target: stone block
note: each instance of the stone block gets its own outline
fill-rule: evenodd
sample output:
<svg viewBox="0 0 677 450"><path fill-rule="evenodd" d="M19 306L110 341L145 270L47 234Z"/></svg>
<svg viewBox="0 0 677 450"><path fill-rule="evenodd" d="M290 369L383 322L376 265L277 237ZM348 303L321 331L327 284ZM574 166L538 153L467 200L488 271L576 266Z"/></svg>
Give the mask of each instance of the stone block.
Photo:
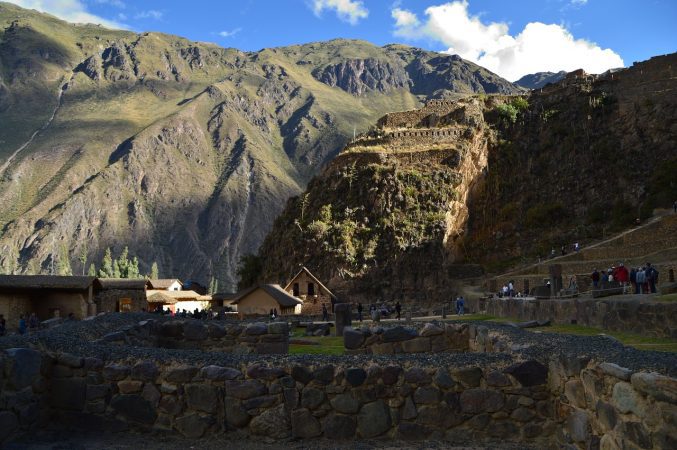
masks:
<svg viewBox="0 0 677 450"><path fill-rule="evenodd" d="M386 403L381 400L376 401L363 405L358 415L358 429L359 433L362 438L371 438L376 437L384 433L390 429L392 423L391 420L390 410L386 404Z"/></svg>
<svg viewBox="0 0 677 450"><path fill-rule="evenodd" d="M184 323L181 321L174 320L170 320L161 324L160 329L160 335L164 337L168 337L175 338L181 337L183 335L183 331Z"/></svg>
<svg viewBox="0 0 677 450"><path fill-rule="evenodd" d="M381 379L385 385L392 385L397 383L399 376L403 373L403 369L398 366L386 366L380 374Z"/></svg>
<svg viewBox="0 0 677 450"><path fill-rule="evenodd" d="M268 367L261 364L255 364L247 368L247 376L251 378L258 379L262 379L270 381L286 376L287 374L284 370L280 368Z"/></svg>
<svg viewBox="0 0 677 450"><path fill-rule="evenodd" d="M244 331L246 335L251 336L259 336L267 333L268 331L268 326L264 323L252 323L247 326Z"/></svg>
<svg viewBox="0 0 677 450"><path fill-rule="evenodd" d="M618 418L615 408L611 405L601 400L598 400L595 407L595 411L597 416L598 422L604 432L610 432L615 428Z"/></svg>
<svg viewBox="0 0 677 450"><path fill-rule="evenodd" d="M522 407L519 407L513 411L510 415L511 419L521 422L528 422L532 420L536 415L534 411L530 409Z"/></svg>
<svg viewBox="0 0 677 450"><path fill-rule="evenodd" d="M266 386L258 380L246 380L242 381L228 380L225 384L227 396L243 400L267 394L268 391Z"/></svg>
<svg viewBox="0 0 677 450"><path fill-rule="evenodd" d="M359 401L350 394L342 394L338 395L331 399L330 404L334 410L340 413L349 414L353 414L357 413L360 407Z"/></svg>
<svg viewBox="0 0 677 450"><path fill-rule="evenodd" d="M227 332L225 328L219 324L211 322L207 324L207 330L209 338L215 340L223 338Z"/></svg>
<svg viewBox="0 0 677 450"><path fill-rule="evenodd" d="M292 436L298 438L311 438L319 436L322 434L322 429L319 421L306 409L299 409L291 412L291 420Z"/></svg>
<svg viewBox="0 0 677 450"><path fill-rule="evenodd" d="M32 349L22 348L12 348L5 350L5 376L10 385L16 389L22 389L33 384L34 381L39 377L42 363L42 355L37 351Z"/></svg>
<svg viewBox="0 0 677 450"><path fill-rule="evenodd" d="M400 326L395 327L386 329L382 336L382 341L386 343L395 342L399 342L408 340L416 337L419 335L415 329L411 329Z"/></svg>
<svg viewBox="0 0 677 450"><path fill-rule="evenodd" d="M499 371L490 371L486 376L486 382L488 386L501 387L510 386L511 383L508 377Z"/></svg>
<svg viewBox="0 0 677 450"><path fill-rule="evenodd" d="M161 394L154 384L150 383L146 383L143 388L141 396L152 404L151 405L155 408L158 406L161 396Z"/></svg>
<svg viewBox="0 0 677 450"><path fill-rule="evenodd" d="M566 421L566 428L571 438L575 442L586 442L590 434L589 416L585 410L576 409L569 416Z"/></svg>
<svg viewBox="0 0 677 450"><path fill-rule="evenodd" d="M352 320L351 305L348 303L338 303L334 305L334 309L336 329L336 336L343 336L343 333L346 327L350 327L352 324Z"/></svg>
<svg viewBox="0 0 677 450"><path fill-rule="evenodd" d="M232 401L225 401L225 411L226 421L229 426L233 428L240 428L244 427L248 424L252 417L242 408L238 402Z"/></svg>
<svg viewBox="0 0 677 450"><path fill-rule="evenodd" d="M311 387L307 387L302 390L301 396L301 405L306 408L313 410L317 408L324 402L325 398L325 394L323 390L318 389Z"/></svg>
<svg viewBox="0 0 677 450"><path fill-rule="evenodd" d="M411 396L407 396L404 403L401 413L401 420L411 420L416 418L418 414L416 406L413 400L412 400Z"/></svg>
<svg viewBox="0 0 677 450"><path fill-rule="evenodd" d="M131 421L143 424L150 425L154 422L157 417L157 413L150 403L138 395L119 395L112 398L110 405L117 413Z"/></svg>
<svg viewBox="0 0 677 450"><path fill-rule="evenodd" d="M620 381L613 386L612 395L612 404L623 414L631 412L639 416L643 415L645 411L644 401L630 383Z"/></svg>
<svg viewBox="0 0 677 450"><path fill-rule="evenodd" d="M57 356L57 363L72 368L79 368L83 367L84 363L84 359L81 357L67 353L62 353Z"/></svg>
<svg viewBox="0 0 677 450"><path fill-rule="evenodd" d="M273 322L267 325L267 331L268 334L278 335L282 335L287 336L289 333L289 327L287 322Z"/></svg>
<svg viewBox="0 0 677 450"><path fill-rule="evenodd" d="M464 368L452 372L453 377L467 387L479 387L481 379L483 375L482 369L478 368Z"/></svg>
<svg viewBox="0 0 677 450"><path fill-rule="evenodd" d="M432 323L427 323L421 331L420 335L426 337L434 336L444 334L445 330L442 328Z"/></svg>
<svg viewBox="0 0 677 450"><path fill-rule="evenodd" d="M131 371L131 375L132 379L144 381L154 382L159 374L159 370L153 361L144 361L136 364L132 367Z"/></svg>
<svg viewBox="0 0 677 450"><path fill-rule="evenodd" d="M657 400L668 402L673 404L677 404L677 379L657 374L658 373L648 373L640 372L632 375L631 378L632 386L638 391L646 395L649 395Z"/></svg>
<svg viewBox="0 0 677 450"><path fill-rule="evenodd" d="M449 389L453 388L456 384L454 380L451 377L447 370L443 368L441 368L436 371L433 381L437 386L443 389Z"/></svg>
<svg viewBox="0 0 677 450"><path fill-rule="evenodd" d="M324 438L335 440L343 440L354 439L357 427L357 422L353 416L338 414L331 414L324 420L323 427Z"/></svg>
<svg viewBox="0 0 677 450"><path fill-rule="evenodd" d="M437 428L447 429L458 425L464 421L466 418L458 414L450 407L442 405L425 405L418 408L418 413L416 418L416 422L431 426Z"/></svg>
<svg viewBox="0 0 677 450"><path fill-rule="evenodd" d="M313 378L318 382L328 384L334 381L335 367L332 365L323 365L313 371Z"/></svg>
<svg viewBox="0 0 677 450"><path fill-rule="evenodd" d="M471 389L468 389L462 392L460 398L460 404L461 408L464 413L475 414L486 412L495 412L500 410L504 406L505 400L503 394L497 391L475 388Z"/></svg>
<svg viewBox="0 0 677 450"><path fill-rule="evenodd" d="M118 382L117 386L120 393L125 394L135 393L140 392L143 386L143 382L136 380L123 380Z"/></svg>
<svg viewBox="0 0 677 450"><path fill-rule="evenodd" d="M365 335L361 331L348 327L343 330L344 347L348 349L357 349L361 347L365 340Z"/></svg>
<svg viewBox="0 0 677 450"><path fill-rule="evenodd" d="M166 381L174 383L183 383L191 381L193 377L197 374L198 369L192 366L182 365L183 366L174 367L167 369L164 377Z"/></svg>
<svg viewBox="0 0 677 450"><path fill-rule="evenodd" d="M404 378L405 382L420 385L427 385L431 383L432 377L430 373L424 369L417 367L413 367L404 371Z"/></svg>
<svg viewBox="0 0 677 450"><path fill-rule="evenodd" d="M234 379L242 378L242 374L239 370L231 368L222 367L220 366L211 365L203 367L200 371L200 376L205 379L215 381L236 380Z"/></svg>
<svg viewBox="0 0 677 450"><path fill-rule="evenodd" d="M86 392L86 397L88 401L91 401L104 398L109 394L110 390L110 386L107 384L102 384L100 385L87 385Z"/></svg>
<svg viewBox="0 0 677 450"><path fill-rule="evenodd" d="M175 419L174 423L177 430L184 436L188 438L195 439L202 437L210 426L214 424L214 419L210 417L205 417L195 413L193 413Z"/></svg>
<svg viewBox="0 0 677 450"><path fill-rule="evenodd" d="M406 440L424 440L429 438L431 434L432 430L424 425L416 423L406 422L402 422L398 425L397 436L400 438Z"/></svg>
<svg viewBox="0 0 677 450"><path fill-rule="evenodd" d="M565 394L570 403L574 406L580 408L585 408L586 405L585 393L582 382L578 380L570 380L565 383Z"/></svg>
<svg viewBox="0 0 677 450"><path fill-rule="evenodd" d="M130 374L131 370L129 366L113 364L108 366L104 367L103 372L103 376L105 380L112 381L117 381L121 380L125 378Z"/></svg>
<svg viewBox="0 0 677 450"><path fill-rule="evenodd" d="M624 381L630 381L633 371L629 369L621 367L616 364L604 362L599 365L600 370L606 374L614 377Z"/></svg>
<svg viewBox="0 0 677 450"><path fill-rule="evenodd" d="M425 337L418 337L401 343L403 352L408 353L419 353L430 352L431 346L430 339Z"/></svg>
<svg viewBox="0 0 677 450"><path fill-rule="evenodd" d="M280 406L265 411L251 420L250 425L251 434L269 437L276 439L288 438L291 433L291 426L283 405L278 405Z"/></svg>
<svg viewBox="0 0 677 450"><path fill-rule="evenodd" d="M421 387L417 388L414 392L413 398L414 402L418 405L423 404L437 404L441 399L441 394L439 390L433 387L429 386L427 387Z"/></svg>
<svg viewBox="0 0 677 450"><path fill-rule="evenodd" d="M345 372L345 376L346 380L351 386L355 387L359 386L363 384L367 377L366 371L361 368L348 368Z"/></svg>
<svg viewBox="0 0 677 450"><path fill-rule="evenodd" d="M215 386L204 384L189 384L184 387L188 407L192 409L208 413L212 413L216 412L218 399L218 392Z"/></svg>
<svg viewBox="0 0 677 450"><path fill-rule="evenodd" d="M50 398L50 403L53 408L60 409L78 411L83 411L87 397L87 386L85 378L56 378L51 381Z"/></svg>

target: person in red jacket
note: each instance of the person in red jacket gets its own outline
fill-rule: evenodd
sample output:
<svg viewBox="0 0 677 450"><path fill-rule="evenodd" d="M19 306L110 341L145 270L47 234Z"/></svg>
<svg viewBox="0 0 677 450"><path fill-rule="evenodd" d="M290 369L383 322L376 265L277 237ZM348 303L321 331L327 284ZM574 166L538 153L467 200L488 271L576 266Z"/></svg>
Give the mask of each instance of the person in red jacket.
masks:
<svg viewBox="0 0 677 450"><path fill-rule="evenodd" d="M622 285L623 289L623 293L625 293L627 284L628 284L629 276L628 270L625 268L623 263L620 263L619 267L617 269L616 274L614 278Z"/></svg>

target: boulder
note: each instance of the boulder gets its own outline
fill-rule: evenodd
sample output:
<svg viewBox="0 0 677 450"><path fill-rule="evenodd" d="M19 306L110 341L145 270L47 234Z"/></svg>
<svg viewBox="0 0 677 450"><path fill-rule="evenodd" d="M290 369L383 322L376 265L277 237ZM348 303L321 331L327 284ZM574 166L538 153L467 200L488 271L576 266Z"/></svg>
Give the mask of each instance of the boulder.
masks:
<svg viewBox="0 0 677 450"><path fill-rule="evenodd" d="M367 375L366 371L361 368L348 368L345 372L345 376L346 380L351 386L356 387L362 385L366 379Z"/></svg>
<svg viewBox="0 0 677 450"><path fill-rule="evenodd" d="M157 367L154 362L150 361L144 361L136 364L132 367L131 372L131 377L136 380L154 382L159 375L159 371Z"/></svg>
<svg viewBox="0 0 677 450"><path fill-rule="evenodd" d="M587 412L583 410L577 409L567 418L566 424L567 430L571 438L575 442L586 442L589 436L589 418Z"/></svg>
<svg viewBox="0 0 677 450"><path fill-rule="evenodd" d="M311 387L307 387L303 389L301 396L301 405L306 408L313 410L320 406L323 402L325 398L325 394L323 390L318 389Z"/></svg>
<svg viewBox="0 0 677 450"><path fill-rule="evenodd" d="M303 384L308 384L313 378L312 372L308 368L304 366L294 366L292 369L291 376L297 381Z"/></svg>
<svg viewBox="0 0 677 450"><path fill-rule="evenodd" d="M308 409L299 409L291 412L291 420L292 436L299 438L311 438L319 436L323 433L319 422Z"/></svg>
<svg viewBox="0 0 677 450"><path fill-rule="evenodd" d="M382 335L382 342L396 342L405 341L417 337L418 335L417 330L413 329L406 328L402 326L398 326L386 329Z"/></svg>
<svg viewBox="0 0 677 450"><path fill-rule="evenodd" d="M264 323L252 323L247 326L244 331L246 335L251 336L257 336L261 335L266 334L268 330L268 326Z"/></svg>
<svg viewBox="0 0 677 450"><path fill-rule="evenodd" d="M527 387L545 384L547 382L548 368L539 362L534 360L514 364L503 371L510 374L523 386Z"/></svg>
<svg viewBox="0 0 677 450"><path fill-rule="evenodd" d="M391 425L391 419L390 410L383 400L379 400L363 405L358 415L358 430L362 438L372 438L381 435L390 429Z"/></svg>
<svg viewBox="0 0 677 450"><path fill-rule="evenodd" d="M598 421L604 431L607 432L612 431L616 425L618 418L615 408L611 405L598 399L595 409Z"/></svg>
<svg viewBox="0 0 677 450"><path fill-rule="evenodd" d="M183 365L181 366L175 367L168 369L165 375L165 380L174 383L184 383L190 381L196 375L198 370L196 367Z"/></svg>
<svg viewBox="0 0 677 450"><path fill-rule="evenodd" d="M232 397L243 400L267 394L267 388L264 384L257 380L247 380L241 381L229 380L225 382L226 391L226 395Z"/></svg>
<svg viewBox="0 0 677 450"><path fill-rule="evenodd" d="M439 387L443 389L449 389L455 386L455 381L451 377L446 369L440 367L437 371L432 381Z"/></svg>
<svg viewBox="0 0 677 450"><path fill-rule="evenodd" d="M276 439L282 439L290 436L291 429L289 421L283 405L280 405L276 407L265 411L251 420L250 425L250 429L253 434L263 436L270 437Z"/></svg>
<svg viewBox="0 0 677 450"><path fill-rule="evenodd" d="M247 368L247 376L251 378L258 379L262 379L270 381L286 376L287 374L283 369L279 368L268 367L261 364L256 364Z"/></svg>
<svg viewBox="0 0 677 450"><path fill-rule="evenodd" d="M411 397L412 396L407 396L405 400L404 405L401 412L401 419L406 420L411 420L417 417L418 414L417 409Z"/></svg>
<svg viewBox="0 0 677 450"><path fill-rule="evenodd" d="M203 417L195 413L194 413L175 419L174 424L177 430L184 436L188 438L195 439L202 437L206 431L214 422L213 418Z"/></svg>
<svg viewBox="0 0 677 450"><path fill-rule="evenodd" d="M384 368L381 374L381 379L385 385L392 385L397 383L399 376L403 373L403 369L398 366L388 366Z"/></svg>
<svg viewBox="0 0 677 450"><path fill-rule="evenodd" d="M324 422L323 427L324 437L328 439L337 440L344 440L353 439L356 433L357 425L355 418L351 416L339 414L331 414Z"/></svg>
<svg viewBox="0 0 677 450"><path fill-rule="evenodd" d="M160 336L166 337L177 338L183 335L183 330L184 324L182 321L174 320L170 320L161 324L159 332Z"/></svg>
<svg viewBox="0 0 677 450"><path fill-rule="evenodd" d="M403 352L408 353L421 353L430 352L431 348L431 343L429 338L425 337L418 337L401 343Z"/></svg>
<svg viewBox="0 0 677 450"><path fill-rule="evenodd" d="M186 384L184 388L187 401L188 407L192 409L209 413L216 413L218 400L217 391L216 387L208 384Z"/></svg>
<svg viewBox="0 0 677 450"><path fill-rule="evenodd" d="M474 368L466 368L457 370L452 372L455 379L461 382L464 386L471 387L477 387L480 385L480 381L483 375L482 369L476 367Z"/></svg>
<svg viewBox="0 0 677 450"><path fill-rule="evenodd" d="M490 371L486 376L486 382L488 386L501 387L510 386L511 383L508 377L499 371Z"/></svg>
<svg viewBox="0 0 677 450"><path fill-rule="evenodd" d="M202 367L200 373L201 377L207 379L207 380L218 381L232 380L242 378L242 373L238 370L231 368L222 367L213 365Z"/></svg>
<svg viewBox="0 0 677 450"><path fill-rule="evenodd" d="M432 376L424 369L417 367L412 367L404 372L404 380L409 383L420 385L425 385L430 384L432 380Z"/></svg>
<svg viewBox="0 0 677 450"><path fill-rule="evenodd" d="M313 378L317 381L323 383L329 384L334 380L335 368L333 365L325 365L320 367L313 371Z"/></svg>
<svg viewBox="0 0 677 450"><path fill-rule="evenodd" d="M185 340L200 341L207 339L208 335L207 327L201 322L192 320L185 323L183 333Z"/></svg>
<svg viewBox="0 0 677 450"><path fill-rule="evenodd" d="M441 394L439 390L433 387L429 386L427 387L421 387L417 388L414 392L413 399L416 404L437 404L441 399Z"/></svg>
<svg viewBox="0 0 677 450"><path fill-rule="evenodd" d="M360 405L358 401L350 394L341 394L331 399L330 403L333 409L340 413L349 414L353 414L358 412Z"/></svg>
<svg viewBox="0 0 677 450"><path fill-rule="evenodd" d="M621 367L616 364L605 362L599 365L600 370L606 374L614 377L624 381L630 381L633 371L629 369Z"/></svg>
<svg viewBox="0 0 677 450"><path fill-rule="evenodd" d="M632 385L637 391L651 396L657 400L664 401L674 404L677 403L677 379L664 376L654 373L647 373L641 372L631 375L631 381Z"/></svg>
<svg viewBox="0 0 677 450"><path fill-rule="evenodd" d="M348 327L343 330L344 345L346 349L357 349L361 347L365 340L365 335L361 331Z"/></svg>
<svg viewBox="0 0 677 450"><path fill-rule="evenodd" d="M252 417L235 401L225 401L225 411L226 421L229 426L235 428L241 428L247 425Z"/></svg>
<svg viewBox="0 0 677 450"><path fill-rule="evenodd" d="M623 414L631 412L639 416L642 416L645 410L643 401L641 397L630 383L620 381L613 386L612 395L612 404Z"/></svg>
<svg viewBox="0 0 677 450"><path fill-rule="evenodd" d="M284 335L288 335L289 333L289 327L287 323L288 322L273 322L269 324L268 323L267 334Z"/></svg>
<svg viewBox="0 0 677 450"><path fill-rule="evenodd" d="M426 323L420 334L422 336L427 337L439 335L444 334L445 330L442 328L432 323Z"/></svg>
<svg viewBox="0 0 677 450"><path fill-rule="evenodd" d="M585 408L586 406L585 391L582 382L574 379L566 382L565 387L565 394L570 403L574 406L580 408Z"/></svg>
<svg viewBox="0 0 677 450"><path fill-rule="evenodd" d="M495 412L500 410L503 406L505 402L503 394L497 391L476 388L472 388L462 392L460 396L460 405L463 412L471 414L478 414L484 412Z"/></svg>
<svg viewBox="0 0 677 450"><path fill-rule="evenodd" d="M42 359L41 354L36 350L24 348L12 348L5 350L6 357L5 360L5 375L11 386L18 390L30 386L33 382L40 374Z"/></svg>
<svg viewBox="0 0 677 450"><path fill-rule="evenodd" d="M112 364L103 368L103 376L105 380L112 381L118 381L123 379L127 377L131 371L129 366L120 365Z"/></svg>
<svg viewBox="0 0 677 450"><path fill-rule="evenodd" d="M139 395L117 395L111 399L110 405L116 412L131 421L140 423L150 425L157 419L157 413L150 403Z"/></svg>

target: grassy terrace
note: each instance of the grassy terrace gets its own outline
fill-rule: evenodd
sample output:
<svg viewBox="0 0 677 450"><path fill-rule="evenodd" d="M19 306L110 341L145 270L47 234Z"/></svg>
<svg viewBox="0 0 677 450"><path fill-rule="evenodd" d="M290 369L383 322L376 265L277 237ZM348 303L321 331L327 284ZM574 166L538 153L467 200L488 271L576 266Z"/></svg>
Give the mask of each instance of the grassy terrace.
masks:
<svg viewBox="0 0 677 450"><path fill-rule="evenodd" d="M571 325L565 324L525 329L525 331L537 333L553 333L589 336L604 334L612 337L624 344L642 350L650 350L666 352L677 352L677 340L668 338L655 338L632 333L610 331L581 325ZM313 337L303 336L304 328L297 328L291 337L318 344L290 344L289 354L315 354L338 355L344 355L343 338L333 336ZM413 321L423 321L438 320L447 322L462 321L488 321L501 323L518 322L517 320L508 318L501 318L480 314L471 314L460 317L456 316L448 316L445 320L439 317L414 318ZM677 294L663 297L673 297L669 301L677 301ZM382 321L386 323L397 322L393 319L386 319ZM370 324L371 320L365 320L364 324Z"/></svg>

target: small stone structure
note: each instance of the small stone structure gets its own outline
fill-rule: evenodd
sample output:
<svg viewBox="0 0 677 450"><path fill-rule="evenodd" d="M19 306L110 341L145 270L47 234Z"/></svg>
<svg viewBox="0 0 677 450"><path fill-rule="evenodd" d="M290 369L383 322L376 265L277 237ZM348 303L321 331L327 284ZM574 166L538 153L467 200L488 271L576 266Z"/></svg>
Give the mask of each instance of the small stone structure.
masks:
<svg viewBox="0 0 677 450"><path fill-rule="evenodd" d="M193 349L240 354L287 354L289 346L289 328L286 322L261 323L257 322L246 324L234 323L204 322L197 320L168 320L161 322L150 320L143 321L122 331L117 331L104 335L99 341L143 347L155 347L175 349Z"/></svg>
<svg viewBox="0 0 677 450"><path fill-rule="evenodd" d="M428 322L419 333L415 328L398 326L386 329L380 328L373 330L366 328L358 329L346 328L343 333L345 346L347 354L378 354L459 352L468 351L470 347L469 340L469 328L467 324L448 324L440 326Z"/></svg>

